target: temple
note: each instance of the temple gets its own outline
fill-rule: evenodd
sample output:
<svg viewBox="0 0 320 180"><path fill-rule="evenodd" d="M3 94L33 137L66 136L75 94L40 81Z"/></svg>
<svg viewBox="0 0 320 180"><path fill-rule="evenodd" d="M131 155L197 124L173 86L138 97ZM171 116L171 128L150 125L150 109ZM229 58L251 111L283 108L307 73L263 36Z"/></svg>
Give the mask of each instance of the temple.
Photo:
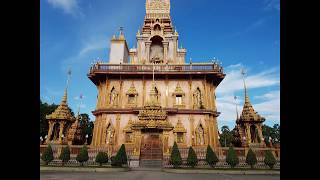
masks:
<svg viewBox="0 0 320 180"><path fill-rule="evenodd" d="M77 116L75 117L72 115L69 107L67 101L67 91L69 82L69 78L68 76L67 86L64 92L64 94L61 102L57 108L54 112L46 116L49 126L48 133L45 144L54 144L65 145L63 144L74 145L83 144L83 135L79 120L80 120L79 110ZM69 71L69 76L71 73L71 71Z"/></svg>
<svg viewBox="0 0 320 180"><path fill-rule="evenodd" d="M239 118L237 113L236 125L235 129L236 133L235 138L238 143L234 143L236 144L244 147L248 146L251 147L263 147L266 145L265 144L262 133L262 125L265 120L265 118L261 116L254 110L252 105L250 102L244 77L245 73L243 69L242 71L244 87L244 94L245 100L242 112Z"/></svg>
<svg viewBox="0 0 320 180"><path fill-rule="evenodd" d="M109 61L94 63L87 76L97 87L98 92L96 108L93 112L95 117L93 137L91 147L106 147L110 153L116 150L124 143L127 149L132 149L133 155L138 157L142 160L155 159L160 159L165 155L169 155L170 149L176 141L179 147L196 147L205 148L209 145L214 148L219 147L217 120L219 113L216 106L215 90L224 78L223 68L217 62L207 63L185 63L186 49L179 48L179 35L172 23L170 15L170 0L146 0L146 13L143 26L136 34L137 46L129 50L122 27L118 36L114 35L111 39Z"/></svg>

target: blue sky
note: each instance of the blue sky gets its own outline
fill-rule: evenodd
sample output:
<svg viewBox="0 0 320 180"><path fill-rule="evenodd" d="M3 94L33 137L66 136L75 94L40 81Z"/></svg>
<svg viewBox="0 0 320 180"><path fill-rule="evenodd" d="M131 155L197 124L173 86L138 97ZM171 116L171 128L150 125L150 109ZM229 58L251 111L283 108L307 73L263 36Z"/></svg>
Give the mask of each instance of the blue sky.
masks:
<svg viewBox="0 0 320 180"><path fill-rule="evenodd" d="M227 125L232 128L236 117L235 110L234 94L238 97L238 110L242 111L243 99L243 86L240 71L241 66L247 69L247 83L250 99L256 111L267 119L265 123L269 125L280 122L280 0L171 0L171 18L180 36L179 42L187 51L186 60L192 58L192 62L207 62L215 57L221 61L227 75L217 89L217 106L221 114L218 120L218 126ZM40 0L40 92L41 100L50 103L60 103L66 85L67 71L71 67L72 73L68 95L68 103L75 112L80 103L78 98L81 93L85 96L82 101L81 112L90 114L91 120L95 120L91 112L95 109L97 93L95 85L86 77L91 63L98 58L104 61L108 61L109 41L113 34L117 34L120 26L124 27L124 32L130 49L136 45L135 33L143 24L145 12L145 0Z"/></svg>

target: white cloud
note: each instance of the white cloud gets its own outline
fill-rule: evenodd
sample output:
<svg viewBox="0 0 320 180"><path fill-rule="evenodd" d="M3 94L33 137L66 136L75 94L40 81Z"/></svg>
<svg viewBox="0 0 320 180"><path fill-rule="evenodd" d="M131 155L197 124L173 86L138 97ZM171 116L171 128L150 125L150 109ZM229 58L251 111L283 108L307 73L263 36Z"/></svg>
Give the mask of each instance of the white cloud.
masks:
<svg viewBox="0 0 320 180"><path fill-rule="evenodd" d="M264 1L265 7L264 5L264 10L275 10L280 11L280 0L266 0Z"/></svg>
<svg viewBox="0 0 320 180"><path fill-rule="evenodd" d="M241 64L234 64L236 65L231 65L225 68L226 74L227 74L225 78L218 87L216 91L217 95L216 101L218 110L222 114L218 117L219 125L221 126L225 124L231 125L235 123L236 115L236 107L234 97L235 94L243 93L243 81L242 76L240 72ZM280 121L280 90L273 90L261 95L250 97L251 102L255 110L261 115L266 118L267 121ZM255 74L251 74L246 77L246 84L248 89L252 91L252 89L263 88L278 86L280 82L279 77L278 68L271 68ZM237 96L237 101L238 113L240 114L242 110L244 100L244 96ZM259 103L253 103L253 100L259 100Z"/></svg>
<svg viewBox="0 0 320 180"><path fill-rule="evenodd" d="M81 13L78 4L77 0L48 0L49 5L50 4L55 8L57 8L62 9L65 13L70 14L74 16L75 16Z"/></svg>
<svg viewBox="0 0 320 180"><path fill-rule="evenodd" d="M84 45L79 52L79 55L80 57L91 51L99 50L102 49L106 49L107 47L107 39L99 39L101 40L90 41L86 41L84 44Z"/></svg>
<svg viewBox="0 0 320 180"><path fill-rule="evenodd" d="M226 73L227 74L225 78L218 87L216 92L220 95L233 93L240 90L243 90L243 80L240 71L241 64L236 64L238 65L233 65L229 66L225 69ZM257 74L250 75L246 77L246 85L248 89L260 88L265 87L276 85L278 85L280 82L277 70L277 68L273 68L264 71Z"/></svg>

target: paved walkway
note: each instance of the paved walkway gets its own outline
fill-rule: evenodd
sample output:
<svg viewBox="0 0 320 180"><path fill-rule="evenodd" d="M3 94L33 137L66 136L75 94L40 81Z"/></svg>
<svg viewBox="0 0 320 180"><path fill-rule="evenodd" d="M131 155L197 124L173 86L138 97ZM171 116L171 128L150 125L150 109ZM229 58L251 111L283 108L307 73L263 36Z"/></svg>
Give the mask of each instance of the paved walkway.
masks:
<svg viewBox="0 0 320 180"><path fill-rule="evenodd" d="M141 171L117 172L97 173L85 172L40 172L40 180L104 180L108 179L117 180L173 180L192 180L194 179L203 180L257 180L255 179L262 180L280 180L280 175L236 175L214 174L182 174L170 173L158 171L147 171L139 170Z"/></svg>

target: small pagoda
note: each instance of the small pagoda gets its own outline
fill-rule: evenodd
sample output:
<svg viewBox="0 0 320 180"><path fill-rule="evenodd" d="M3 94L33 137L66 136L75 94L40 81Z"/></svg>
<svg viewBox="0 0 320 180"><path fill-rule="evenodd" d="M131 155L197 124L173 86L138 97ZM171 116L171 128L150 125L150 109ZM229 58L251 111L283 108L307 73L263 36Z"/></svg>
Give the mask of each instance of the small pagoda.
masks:
<svg viewBox="0 0 320 180"><path fill-rule="evenodd" d="M72 115L67 103L67 88L64 93L64 95L60 104L56 110L51 114L46 116L47 121L48 119L49 128L46 143L59 144L65 144L66 142L66 138L65 138L67 134L69 129L76 120L74 116Z"/></svg>
<svg viewBox="0 0 320 180"><path fill-rule="evenodd" d="M242 112L239 118L238 114L237 115L235 131L235 139L240 140L241 142L241 146L245 147L248 146L261 147L265 146L265 144L263 140L262 129L263 122L265 121L265 118L261 116L254 110L252 105L249 99L244 77L245 73L243 69L242 71L244 87L245 100Z"/></svg>
<svg viewBox="0 0 320 180"><path fill-rule="evenodd" d="M79 111L78 112L78 116L75 118L72 114L68 105L67 100L67 92L71 71L69 70L68 74L69 76L67 81L67 85L61 102L59 106L55 110L52 114L46 116L47 121L48 119L49 128L47 137L46 142L46 144L70 144L68 145L77 144L81 144L82 140L82 130L79 122L80 118Z"/></svg>

